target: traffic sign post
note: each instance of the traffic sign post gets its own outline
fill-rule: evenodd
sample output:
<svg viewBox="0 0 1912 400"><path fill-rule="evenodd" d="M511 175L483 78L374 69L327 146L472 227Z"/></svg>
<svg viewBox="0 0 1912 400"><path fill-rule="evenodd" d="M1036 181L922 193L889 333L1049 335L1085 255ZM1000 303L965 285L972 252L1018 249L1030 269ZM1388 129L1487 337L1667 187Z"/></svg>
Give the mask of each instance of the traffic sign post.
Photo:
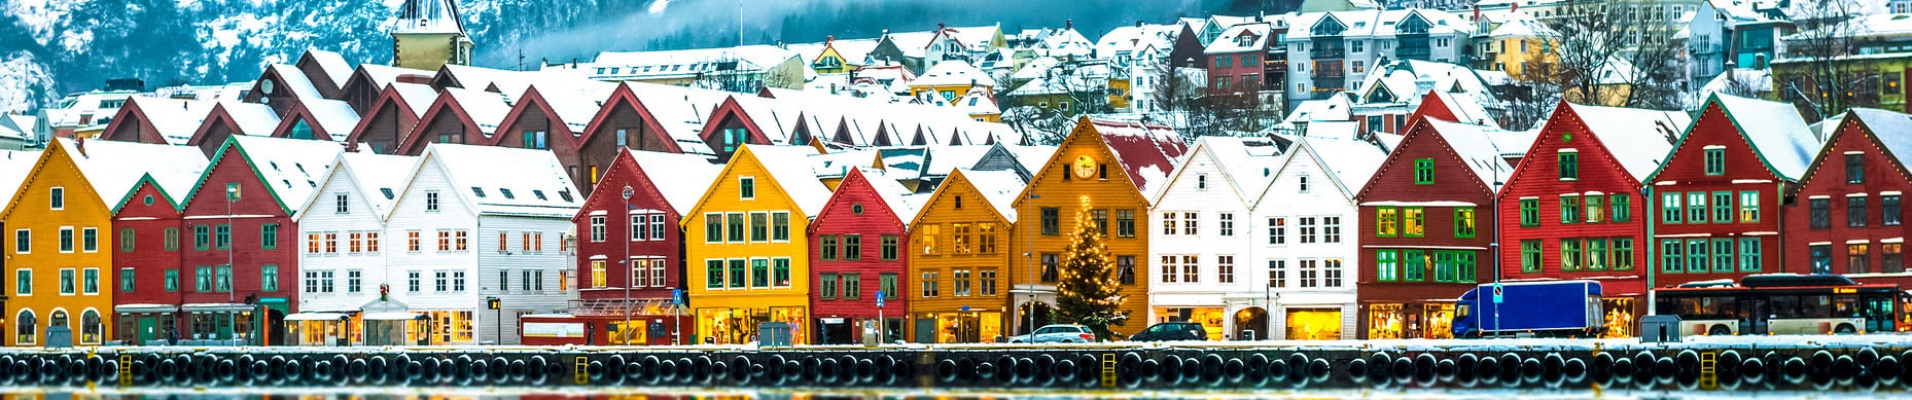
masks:
<svg viewBox="0 0 1912 400"><path fill-rule="evenodd" d="M1495 282L1492 287L1494 308L1494 325L1495 337L1499 337L1501 333L1500 316L1500 306L1503 302L1503 285L1499 282Z"/></svg>
<svg viewBox="0 0 1912 400"><path fill-rule="evenodd" d="M877 333L879 337L879 342L883 342L888 340L887 333L887 322L884 317L883 310L885 297L885 293L880 290L875 292L875 305L878 309L879 313Z"/></svg>
<svg viewBox="0 0 1912 400"><path fill-rule="evenodd" d="M672 323L673 331L673 345L681 345L681 317L680 315L684 301L683 296L683 289L679 288L672 288L672 303L673 319Z"/></svg>

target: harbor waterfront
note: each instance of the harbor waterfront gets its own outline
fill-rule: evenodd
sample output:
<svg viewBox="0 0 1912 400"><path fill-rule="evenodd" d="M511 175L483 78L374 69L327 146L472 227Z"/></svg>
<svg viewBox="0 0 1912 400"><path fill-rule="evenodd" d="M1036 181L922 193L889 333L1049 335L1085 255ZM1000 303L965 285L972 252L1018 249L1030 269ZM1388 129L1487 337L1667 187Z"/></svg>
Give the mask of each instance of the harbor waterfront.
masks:
<svg viewBox="0 0 1912 400"><path fill-rule="evenodd" d="M1100 344L1033 346L934 345L754 347L750 346L546 347L105 347L58 349L10 349L0 353L0 385L11 388L103 387L122 388L382 387L605 388L863 388L991 390L1151 390L1438 389L1483 388L1546 390L1593 388L1742 391L1904 391L1912 373L1902 362L1912 354L1912 338L1897 335L1836 336L1700 337L1678 342L1648 343L1627 339L1519 339L1296 342L1278 341L1144 345Z"/></svg>

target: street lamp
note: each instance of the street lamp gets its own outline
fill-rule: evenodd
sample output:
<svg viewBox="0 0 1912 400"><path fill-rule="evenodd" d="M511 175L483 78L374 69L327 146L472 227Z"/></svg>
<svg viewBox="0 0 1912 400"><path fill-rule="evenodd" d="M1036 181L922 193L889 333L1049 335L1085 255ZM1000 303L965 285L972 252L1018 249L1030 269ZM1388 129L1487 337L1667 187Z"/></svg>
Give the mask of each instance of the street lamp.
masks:
<svg viewBox="0 0 1912 400"><path fill-rule="evenodd" d="M232 209L233 204L240 199L240 190L237 182L231 182L226 185L227 230L226 245L228 260L226 267L227 274L221 279L229 298L227 307L228 321L228 329L232 331L232 335L237 336L236 313L229 308L236 301L235 294L235 289L231 283L234 270L234 251L233 234L235 233L234 216Z"/></svg>
<svg viewBox="0 0 1912 400"><path fill-rule="evenodd" d="M630 290L635 278L634 267L631 263L629 244L636 235L637 224L631 218L630 212L632 208L630 201L634 194L634 189L627 185L623 187L621 194L625 207L624 220L628 223L627 227L626 238L622 240L624 244L624 257L619 264L625 265L626 279L624 287L624 301L623 306L624 324L619 333L623 337L624 345L630 345L630 340L628 332L631 322L631 303Z"/></svg>
<svg viewBox="0 0 1912 400"><path fill-rule="evenodd" d="M1034 234L1029 234L1025 239L1027 246L1024 254L1027 285L1025 291L1028 296L1028 300L1025 304L1029 309L1027 313L1028 323L1023 327L1027 332L1028 337L1027 341L1033 341L1033 332L1035 328L1035 322L1034 305L1036 300L1035 283L1036 285L1033 244ZM1028 198L1032 200L1041 200L1041 195L1031 193ZM1038 224L1042 224L1040 212L1038 212Z"/></svg>

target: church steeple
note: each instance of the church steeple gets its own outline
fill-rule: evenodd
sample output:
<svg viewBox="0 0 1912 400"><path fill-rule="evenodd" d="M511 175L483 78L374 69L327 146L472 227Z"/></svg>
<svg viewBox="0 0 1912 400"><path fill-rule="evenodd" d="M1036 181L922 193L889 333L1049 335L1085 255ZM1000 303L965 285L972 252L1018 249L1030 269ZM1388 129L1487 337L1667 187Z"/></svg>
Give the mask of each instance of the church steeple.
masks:
<svg viewBox="0 0 1912 400"><path fill-rule="evenodd" d="M446 64L469 65L473 43L467 35L458 12L456 0L406 0L399 9L397 21L391 32L394 42L393 65L398 67L428 70L436 70Z"/></svg>

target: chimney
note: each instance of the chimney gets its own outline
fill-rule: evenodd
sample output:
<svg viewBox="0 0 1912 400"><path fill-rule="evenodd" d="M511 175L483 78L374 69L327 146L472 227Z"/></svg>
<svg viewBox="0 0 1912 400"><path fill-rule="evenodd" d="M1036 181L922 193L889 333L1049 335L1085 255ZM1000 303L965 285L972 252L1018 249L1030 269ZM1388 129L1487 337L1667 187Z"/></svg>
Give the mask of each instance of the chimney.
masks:
<svg viewBox="0 0 1912 400"><path fill-rule="evenodd" d="M834 40L834 35L827 35L826 38L826 46L831 44Z"/></svg>
<svg viewBox="0 0 1912 400"><path fill-rule="evenodd" d="M1073 29L1072 24L1072 19L1065 19L1065 29Z"/></svg>
<svg viewBox="0 0 1912 400"><path fill-rule="evenodd" d="M939 32L946 29L946 25L943 23L939 22L938 25L938 30Z"/></svg>
<svg viewBox="0 0 1912 400"><path fill-rule="evenodd" d="M84 147L85 143L85 137L83 136L75 135L75 147L82 157L86 157L86 152Z"/></svg>
<svg viewBox="0 0 1912 400"><path fill-rule="evenodd" d="M1144 26L1145 24L1143 20L1137 20L1135 24L1135 26L1139 28Z"/></svg>

